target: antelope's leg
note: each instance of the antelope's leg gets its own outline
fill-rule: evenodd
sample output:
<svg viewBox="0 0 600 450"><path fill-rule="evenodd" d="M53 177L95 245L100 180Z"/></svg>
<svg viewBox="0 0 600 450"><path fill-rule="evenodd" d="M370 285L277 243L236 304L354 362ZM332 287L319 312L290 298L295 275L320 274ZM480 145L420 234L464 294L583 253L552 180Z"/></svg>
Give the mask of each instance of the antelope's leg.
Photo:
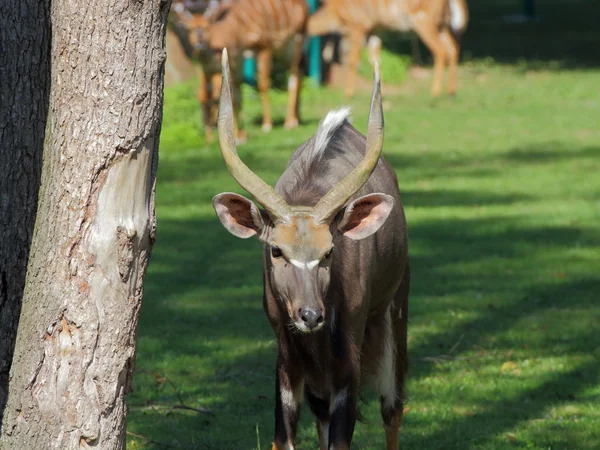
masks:
<svg viewBox="0 0 600 450"><path fill-rule="evenodd" d="M212 134L215 127L216 127L218 115L218 107L221 89L222 77L220 73L214 73L210 75L208 82L209 91L208 92L209 96L209 100L207 108L207 112L209 119L211 138L212 140ZM235 103L235 94L232 99Z"/></svg>
<svg viewBox="0 0 600 450"><path fill-rule="evenodd" d="M408 367L407 348L408 299L410 283L410 266L406 265L400 286L386 316L386 335L384 339L388 340L384 352L384 362L381 366L383 378L380 380L392 380L392 384L380 383L381 405L381 411L386 437L386 450L399 450L399 431L403 414L404 392L405 375ZM392 364L385 364L387 355L387 361L390 362L389 355L393 356ZM393 350L390 355L387 350Z"/></svg>
<svg viewBox="0 0 600 450"><path fill-rule="evenodd" d="M362 45L366 34L363 30L353 29L350 35L350 47L346 67L346 90L345 94L348 99L353 96L355 88L355 82L357 67L359 62Z"/></svg>
<svg viewBox="0 0 600 450"><path fill-rule="evenodd" d="M320 450L328 450L329 446L329 432L330 422L329 399L325 400L317 397L307 389L305 392L305 398L317 420L316 421L317 430L319 438Z"/></svg>
<svg viewBox="0 0 600 450"><path fill-rule="evenodd" d="M259 51L257 57L257 83L262 105L263 114L262 127L263 131L270 131L272 128L272 123L269 100L268 99L268 94L270 86L270 80L272 57L272 49L264 48Z"/></svg>
<svg viewBox="0 0 600 450"><path fill-rule="evenodd" d="M346 450L350 449L352 438L357 417L358 379L354 379L338 389L333 393L330 406L331 420L329 428L329 446L339 450Z"/></svg>
<svg viewBox="0 0 600 450"><path fill-rule="evenodd" d="M403 411L402 403L400 406L392 410L386 410L385 415L382 405L382 414L384 421L384 427L386 435L386 450L399 450L399 432L402 419Z"/></svg>
<svg viewBox="0 0 600 450"><path fill-rule="evenodd" d="M294 38L294 47L288 82L288 104L286 118L284 125L287 129L297 127L299 123L299 98L302 82L302 74L300 68L300 64L302 55L304 36L298 33Z"/></svg>
<svg viewBox="0 0 600 450"><path fill-rule="evenodd" d="M213 124L211 124L211 107L210 86L204 71L196 68L199 81L197 92L198 101L201 107L203 127L205 135L205 139L207 143L211 143L214 141Z"/></svg>
<svg viewBox="0 0 600 450"><path fill-rule="evenodd" d="M439 35L446 51L448 67L448 91L450 95L456 94L456 78L459 53L459 45L457 41L450 31L446 28L441 31Z"/></svg>
<svg viewBox="0 0 600 450"><path fill-rule="evenodd" d="M431 90L431 94L438 97L441 92L441 86L446 58L446 49L438 34L437 26L432 22L428 20L426 16L420 17L421 16L414 18L414 27L416 32L425 45L429 48L433 56L434 62L434 72Z"/></svg>
<svg viewBox="0 0 600 450"><path fill-rule="evenodd" d="M247 138L246 132L243 125L242 114L242 98L241 87L242 81L241 76L235 78L233 82L233 97L234 119L235 134L236 138L236 143L240 144L246 142Z"/></svg>
<svg viewBox="0 0 600 450"><path fill-rule="evenodd" d="M303 379L300 371L291 361L285 360L280 352L277 360L276 381L276 391L275 395L276 399L275 416L275 435L272 450L289 450L294 448L294 443L296 436L298 422L304 387Z"/></svg>
<svg viewBox="0 0 600 450"><path fill-rule="evenodd" d="M332 337L333 352L335 356L333 363L337 369L332 379L332 389L329 411L331 417L329 431L329 447L338 450L346 450L350 449L352 439L357 416L357 402L360 383L360 350L363 337L361 333L350 336L343 333L340 327L336 327L336 331Z"/></svg>

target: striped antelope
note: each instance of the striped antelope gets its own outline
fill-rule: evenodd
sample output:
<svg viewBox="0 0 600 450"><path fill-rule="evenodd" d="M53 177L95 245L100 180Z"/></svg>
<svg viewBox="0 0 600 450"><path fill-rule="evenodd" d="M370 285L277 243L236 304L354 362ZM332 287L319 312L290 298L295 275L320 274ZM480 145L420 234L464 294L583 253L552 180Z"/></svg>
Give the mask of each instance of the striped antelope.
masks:
<svg viewBox="0 0 600 450"><path fill-rule="evenodd" d="M322 121L315 135L296 150L275 187L270 187L242 162L236 151L227 54L224 50L218 129L222 156L233 177L264 209L240 195L227 192L215 196L212 202L218 217L228 231L240 238L256 237L264 243L264 308L277 339L276 390L274 450L293 449L301 403L305 399L315 416L321 449L349 450L357 416L357 400L361 383L372 382L381 397L381 408L388 450L398 449L398 434L403 411L404 382L407 365L407 327L410 274L406 222L394 171L381 156L384 127L378 66L375 64L375 79L366 139L348 121L349 108L332 111Z"/></svg>
<svg viewBox="0 0 600 450"><path fill-rule="evenodd" d="M203 103L205 112L205 125L210 136L215 125L216 111L220 89L220 66L218 58L224 48L228 47L232 58L234 102L234 111L236 127L236 137L239 141L245 139L245 133L241 128L240 116L241 104L240 88L242 79L242 58L244 50L253 50L257 56L257 82L263 111L262 128L266 132L273 128L268 94L273 53L277 51L286 51L290 42L293 48L290 64L290 74L288 84L288 104L284 127L295 128L299 122L299 97L301 85L301 75L300 66L308 14L308 9L305 0L234 0L226 6L226 12L221 20L215 20L207 14L191 14L181 1L173 8L177 19L188 31L189 42L198 55L203 69L200 98Z"/></svg>
<svg viewBox="0 0 600 450"><path fill-rule="evenodd" d="M326 4L309 19L308 35L318 35L332 33L341 33L349 36L350 46L347 65L346 96L352 96L354 92L355 75L362 45L367 35L379 28L401 31L414 30L433 55L434 61L434 73L431 90L432 96L438 96L441 92L444 65L448 64L448 90L451 95L456 94L456 74L460 47L457 39L465 32L468 22L468 8L465 0L328 0ZM378 48L369 50L375 54L370 57L378 59Z"/></svg>

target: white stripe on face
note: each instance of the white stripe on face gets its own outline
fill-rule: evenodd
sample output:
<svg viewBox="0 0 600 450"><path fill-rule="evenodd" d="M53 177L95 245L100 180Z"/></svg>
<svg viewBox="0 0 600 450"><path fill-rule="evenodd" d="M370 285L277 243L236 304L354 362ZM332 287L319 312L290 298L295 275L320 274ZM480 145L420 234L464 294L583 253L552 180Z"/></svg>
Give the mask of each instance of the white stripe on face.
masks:
<svg viewBox="0 0 600 450"><path fill-rule="evenodd" d="M295 266L302 269L309 269L309 270L315 267L319 264L319 260L315 260L311 261L305 263L294 259L290 259L290 262Z"/></svg>
<svg viewBox="0 0 600 450"><path fill-rule="evenodd" d="M306 267L309 269L311 269L315 267L319 264L319 260L314 260L306 263Z"/></svg>

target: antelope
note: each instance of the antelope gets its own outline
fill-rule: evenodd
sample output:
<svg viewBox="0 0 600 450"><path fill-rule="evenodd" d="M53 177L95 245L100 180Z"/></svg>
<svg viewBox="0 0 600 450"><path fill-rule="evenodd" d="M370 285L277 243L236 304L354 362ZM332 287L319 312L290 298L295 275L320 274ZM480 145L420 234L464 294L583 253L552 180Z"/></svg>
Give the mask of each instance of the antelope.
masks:
<svg viewBox="0 0 600 450"><path fill-rule="evenodd" d="M308 18L308 8L305 0L237 0L226 5L223 14L191 14L182 2L174 6L177 21L187 32L190 45L197 54L203 69L199 97L203 106L205 131L208 139L212 140L212 133L216 120L216 108L221 83L220 74L219 55L226 46L230 51L232 58L235 126L237 142L246 140L246 133L242 129L240 120L241 100L240 90L242 79L241 69L243 53L246 49L254 51L257 57L257 86L262 106L262 129L269 132L273 126L268 95L272 60L274 51L287 49L287 44L292 43L292 52L288 85L288 104L284 127L289 128L297 127L299 123L299 97L302 79L300 67L306 26ZM223 16L221 20L215 20L219 15Z"/></svg>
<svg viewBox="0 0 600 450"><path fill-rule="evenodd" d="M257 237L264 244L263 265L263 306L278 343L276 368L275 427L273 450L293 449L301 404L305 399L315 416L321 449L349 449L357 417L357 399L361 384L372 382L379 394L388 450L398 449L398 435L403 412L405 374L407 369L407 327L410 274L406 222L395 173L382 156L384 127L379 69L375 64L374 85L366 138L349 123L349 108L331 111L321 122L315 135L296 150L274 188L268 185L245 165L236 150L227 53L224 49L222 57L222 86L219 109L218 130L221 152L227 167L233 177L264 209L245 197L229 192L216 195L212 202L218 218L228 231L239 238Z"/></svg>
<svg viewBox="0 0 600 450"><path fill-rule="evenodd" d="M434 73L431 88L431 95L440 96L444 67L448 64L448 93L453 96L456 92L456 75L460 49L459 39L466 29L469 17L466 0L328 0L326 4L311 17L308 24L308 35L319 35L333 33L341 33L349 37L349 52L346 70L346 96L350 97L354 94L355 75L362 45L367 35L380 28L405 32L413 29L434 56ZM378 59L378 48L381 44L373 41L375 48L370 49L370 59Z"/></svg>

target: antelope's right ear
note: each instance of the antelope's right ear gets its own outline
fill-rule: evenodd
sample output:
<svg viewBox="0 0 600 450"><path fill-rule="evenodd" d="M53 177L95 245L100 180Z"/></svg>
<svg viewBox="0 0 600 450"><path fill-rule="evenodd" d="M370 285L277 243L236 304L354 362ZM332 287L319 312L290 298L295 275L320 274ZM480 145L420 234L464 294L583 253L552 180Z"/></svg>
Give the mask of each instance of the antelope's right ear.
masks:
<svg viewBox="0 0 600 450"><path fill-rule="evenodd" d="M265 225L262 217L260 211L253 202L242 196L234 193L222 193L215 196L212 201L213 206L221 222L228 231L237 237L245 239L261 233Z"/></svg>

